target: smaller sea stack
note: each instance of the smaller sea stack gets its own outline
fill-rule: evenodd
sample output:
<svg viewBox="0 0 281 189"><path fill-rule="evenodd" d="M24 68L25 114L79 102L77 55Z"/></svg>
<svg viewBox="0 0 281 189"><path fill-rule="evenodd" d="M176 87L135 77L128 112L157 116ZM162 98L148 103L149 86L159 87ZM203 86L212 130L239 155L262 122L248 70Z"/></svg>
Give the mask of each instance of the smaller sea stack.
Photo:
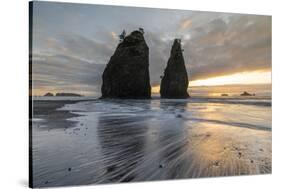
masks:
<svg viewBox="0 0 281 189"><path fill-rule="evenodd" d="M175 39L173 44L168 62L164 72L164 76L162 77L160 89L161 98L170 98L179 99L188 98L189 96L188 91L187 93L188 83L189 85L188 77L182 52L183 51L181 47L181 40L179 39Z"/></svg>

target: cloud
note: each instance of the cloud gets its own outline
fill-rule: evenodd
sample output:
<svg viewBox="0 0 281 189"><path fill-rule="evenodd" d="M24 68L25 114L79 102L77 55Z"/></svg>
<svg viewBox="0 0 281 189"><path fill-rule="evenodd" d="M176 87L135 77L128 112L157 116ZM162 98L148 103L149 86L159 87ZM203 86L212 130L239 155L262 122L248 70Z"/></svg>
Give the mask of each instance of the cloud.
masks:
<svg viewBox="0 0 281 189"><path fill-rule="evenodd" d="M192 24L192 20L191 20L187 18L186 18L182 20L179 25L180 29L183 30L189 28Z"/></svg>
<svg viewBox="0 0 281 189"><path fill-rule="evenodd" d="M182 47L185 49L184 56L187 57L187 66L192 80L199 79L245 71L249 71L271 69L271 18L269 17L235 15L230 18L228 24L222 19L216 19L201 27L194 28L191 32L191 39Z"/></svg>
<svg viewBox="0 0 281 189"><path fill-rule="evenodd" d="M62 35L57 38L47 38L45 45L40 50L34 51L32 58L32 72L33 88L39 90L46 92L51 89L54 91L59 91L80 92L90 94L98 94L100 90L102 73L114 49L110 44L103 43L78 35ZM81 86L78 89L77 86Z"/></svg>
<svg viewBox="0 0 281 189"><path fill-rule="evenodd" d="M104 69L118 44L118 35L124 29L128 32L142 27L146 30L144 36L149 47L149 64L151 85L159 85L160 81L167 63L174 38L181 38L186 65L190 80L194 80L246 71L271 70L271 17L265 16L188 11L134 8L123 8L121 12L118 7L110 7L105 15L106 6L70 7L65 10L61 4L61 11L55 11L50 4L43 10L44 14L37 15L34 25L34 31L33 71L32 76L35 89L70 90L79 90L89 94L100 94L101 76ZM79 14L83 12L84 16L74 16Z"/></svg>
<svg viewBox="0 0 281 189"><path fill-rule="evenodd" d="M110 32L110 34L113 40L118 40L118 35L114 32Z"/></svg>

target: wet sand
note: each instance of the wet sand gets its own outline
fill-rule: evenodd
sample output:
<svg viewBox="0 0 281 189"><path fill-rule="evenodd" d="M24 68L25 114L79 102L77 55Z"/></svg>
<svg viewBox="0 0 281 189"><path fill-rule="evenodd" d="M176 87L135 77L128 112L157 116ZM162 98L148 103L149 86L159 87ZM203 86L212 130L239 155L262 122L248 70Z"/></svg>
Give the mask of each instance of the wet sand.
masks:
<svg viewBox="0 0 281 189"><path fill-rule="evenodd" d="M271 106L235 103L209 102L205 103L182 100L149 100L127 101L99 101L69 102L34 102L33 141L34 173L34 187L89 184L148 181L175 179L261 174L271 174Z"/></svg>

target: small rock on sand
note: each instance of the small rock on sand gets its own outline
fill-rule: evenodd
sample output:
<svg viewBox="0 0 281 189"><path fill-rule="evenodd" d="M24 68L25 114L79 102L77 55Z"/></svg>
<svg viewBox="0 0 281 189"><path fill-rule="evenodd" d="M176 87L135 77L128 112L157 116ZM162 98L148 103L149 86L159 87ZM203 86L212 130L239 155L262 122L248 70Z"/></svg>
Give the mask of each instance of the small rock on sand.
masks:
<svg viewBox="0 0 281 189"><path fill-rule="evenodd" d="M107 169L107 171L108 173L114 171L116 167L117 166L111 165L113 166L109 166Z"/></svg>
<svg viewBox="0 0 281 189"><path fill-rule="evenodd" d="M214 161L214 166L219 166L219 160L215 160L217 161Z"/></svg>
<svg viewBox="0 0 281 189"><path fill-rule="evenodd" d="M242 154L240 151L238 154L239 158L241 158Z"/></svg>
<svg viewBox="0 0 281 189"><path fill-rule="evenodd" d="M178 118L182 118L182 116L183 115L179 114L175 116Z"/></svg>

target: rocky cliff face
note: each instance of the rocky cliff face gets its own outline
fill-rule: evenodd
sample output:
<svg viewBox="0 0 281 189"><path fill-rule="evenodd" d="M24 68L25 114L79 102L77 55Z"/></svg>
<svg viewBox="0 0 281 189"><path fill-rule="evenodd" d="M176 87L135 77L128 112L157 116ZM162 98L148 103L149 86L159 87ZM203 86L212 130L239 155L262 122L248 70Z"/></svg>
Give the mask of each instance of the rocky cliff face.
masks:
<svg viewBox="0 0 281 189"><path fill-rule="evenodd" d="M102 98L130 98L134 99L143 98L150 98L150 94L151 90L149 74L149 49L146 43L142 33L139 31L134 31L123 40L118 46L106 67L103 73L102 77L103 81L102 86Z"/></svg>
<svg viewBox="0 0 281 189"><path fill-rule="evenodd" d="M161 81L160 93L162 98L187 98L190 96L187 92L188 84L189 84L188 77L185 65L184 59L182 54L181 43L179 39L175 39L171 50L170 57L168 61L167 66L165 69L164 75Z"/></svg>

